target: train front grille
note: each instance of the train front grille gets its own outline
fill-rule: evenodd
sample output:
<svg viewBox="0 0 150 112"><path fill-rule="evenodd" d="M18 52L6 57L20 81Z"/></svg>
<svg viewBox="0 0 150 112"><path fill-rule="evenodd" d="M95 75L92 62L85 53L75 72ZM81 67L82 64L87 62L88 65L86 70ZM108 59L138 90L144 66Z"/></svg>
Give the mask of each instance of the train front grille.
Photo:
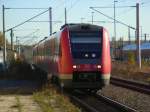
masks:
<svg viewBox="0 0 150 112"><path fill-rule="evenodd" d="M97 82L101 81L101 73L99 72L74 72L73 75L73 82Z"/></svg>

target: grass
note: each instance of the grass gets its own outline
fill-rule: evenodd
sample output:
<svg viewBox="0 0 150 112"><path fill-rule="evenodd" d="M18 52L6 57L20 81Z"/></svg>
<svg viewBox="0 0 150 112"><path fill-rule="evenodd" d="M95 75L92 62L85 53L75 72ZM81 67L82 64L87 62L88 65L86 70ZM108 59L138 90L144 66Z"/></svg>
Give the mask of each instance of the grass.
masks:
<svg viewBox="0 0 150 112"><path fill-rule="evenodd" d="M57 111L64 112L81 112L81 110L73 105L66 96L63 95L58 92L57 92L55 88L51 86L50 86L48 87L47 87L41 91L39 92L34 93L33 96L34 100L39 104L43 112L57 112L55 111L59 112Z"/></svg>
<svg viewBox="0 0 150 112"><path fill-rule="evenodd" d="M150 76L147 80L150 85Z"/></svg>
<svg viewBox="0 0 150 112"><path fill-rule="evenodd" d="M16 104L18 107L18 112L22 112L22 106L18 96L16 96L16 98L17 104Z"/></svg>
<svg viewBox="0 0 150 112"><path fill-rule="evenodd" d="M124 78L136 80L144 82L150 82L150 77L149 75L145 75L145 73L150 73L149 70L150 72L150 67L147 65L145 65L143 64L141 69L140 70L137 64L131 64L127 62L116 62L118 61L112 63L112 75L117 76Z"/></svg>
<svg viewBox="0 0 150 112"><path fill-rule="evenodd" d="M18 96L15 97L16 101L16 104L11 107L13 108L17 108L18 110L18 112L22 112L22 105Z"/></svg>

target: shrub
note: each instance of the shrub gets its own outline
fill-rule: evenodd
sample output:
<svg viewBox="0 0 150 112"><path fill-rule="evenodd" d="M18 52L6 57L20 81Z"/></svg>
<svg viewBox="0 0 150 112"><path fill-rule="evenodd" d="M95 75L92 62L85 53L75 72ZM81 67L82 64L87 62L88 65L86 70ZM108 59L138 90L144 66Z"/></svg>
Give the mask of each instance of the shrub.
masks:
<svg viewBox="0 0 150 112"><path fill-rule="evenodd" d="M128 55L128 63L134 65L135 65L136 61L135 63L135 56L134 52L129 52Z"/></svg>

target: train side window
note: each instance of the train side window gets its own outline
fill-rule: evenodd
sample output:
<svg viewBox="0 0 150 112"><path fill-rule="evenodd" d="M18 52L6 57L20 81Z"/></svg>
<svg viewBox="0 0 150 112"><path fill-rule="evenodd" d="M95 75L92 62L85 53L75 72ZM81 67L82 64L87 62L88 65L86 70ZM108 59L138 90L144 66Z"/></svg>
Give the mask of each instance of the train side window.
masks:
<svg viewBox="0 0 150 112"><path fill-rule="evenodd" d="M37 49L36 55L38 56L39 55L38 50L38 46Z"/></svg>
<svg viewBox="0 0 150 112"><path fill-rule="evenodd" d="M33 49L33 56L35 56L35 51Z"/></svg>

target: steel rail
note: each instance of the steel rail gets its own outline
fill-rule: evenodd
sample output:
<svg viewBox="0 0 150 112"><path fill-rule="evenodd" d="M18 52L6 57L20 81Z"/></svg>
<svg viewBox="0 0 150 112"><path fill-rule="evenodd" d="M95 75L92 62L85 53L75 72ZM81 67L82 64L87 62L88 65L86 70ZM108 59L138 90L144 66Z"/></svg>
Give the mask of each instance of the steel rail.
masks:
<svg viewBox="0 0 150 112"><path fill-rule="evenodd" d="M118 112L118 111L121 112L138 112L138 111L132 108L118 102L107 97L100 94L93 93L89 92L85 92L83 96L82 97L78 97L78 94L77 96L75 95L71 95L73 94L69 95L69 96L74 103L75 101L75 105L76 103L78 107L79 106L85 110L85 111L90 112L104 112L102 111L101 110L101 109L91 106L93 104L86 103L85 99L87 98L84 99L84 97L93 97L95 99L95 103L98 102L100 102L100 104L98 103L99 106L103 108L106 108L104 107L102 106L105 105L106 105L107 108L108 105L108 110L110 110L110 108L114 109Z"/></svg>
<svg viewBox="0 0 150 112"><path fill-rule="evenodd" d="M150 85L143 83L135 81L128 80L120 78L115 77L111 77L110 83L113 85L119 86L122 87L136 91L146 94L150 95Z"/></svg>
<svg viewBox="0 0 150 112"><path fill-rule="evenodd" d="M110 105L111 105L116 108L120 110L122 112L138 112L138 111L121 103L117 101L110 99L110 98L100 94L95 94L94 97L98 98L96 99L102 100Z"/></svg>
<svg viewBox="0 0 150 112"><path fill-rule="evenodd" d="M73 100L73 102L76 102L78 104L84 109L88 112L100 112L88 104L81 100L77 97L73 96L70 96L71 100Z"/></svg>

